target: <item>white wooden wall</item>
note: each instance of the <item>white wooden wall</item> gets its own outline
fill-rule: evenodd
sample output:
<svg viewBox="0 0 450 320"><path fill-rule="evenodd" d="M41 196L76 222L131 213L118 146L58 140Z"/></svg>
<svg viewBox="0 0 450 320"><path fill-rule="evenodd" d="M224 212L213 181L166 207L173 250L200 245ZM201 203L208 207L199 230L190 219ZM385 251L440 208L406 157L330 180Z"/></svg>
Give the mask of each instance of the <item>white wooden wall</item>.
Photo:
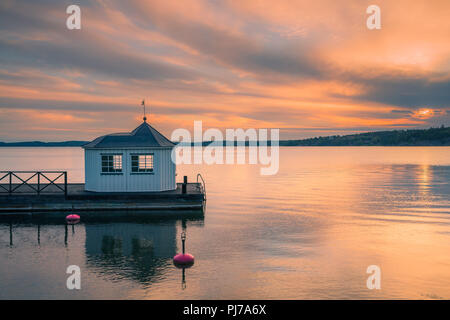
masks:
<svg viewBox="0 0 450 320"><path fill-rule="evenodd" d="M171 159L171 149L153 149L148 148L144 149L85 149L85 191L108 192L145 192L175 190L176 186L176 179L175 174L176 170L176 166ZM131 174L131 154L140 154L154 153L154 167L153 174ZM122 154L122 174L102 174L101 169L101 158L102 154Z"/></svg>

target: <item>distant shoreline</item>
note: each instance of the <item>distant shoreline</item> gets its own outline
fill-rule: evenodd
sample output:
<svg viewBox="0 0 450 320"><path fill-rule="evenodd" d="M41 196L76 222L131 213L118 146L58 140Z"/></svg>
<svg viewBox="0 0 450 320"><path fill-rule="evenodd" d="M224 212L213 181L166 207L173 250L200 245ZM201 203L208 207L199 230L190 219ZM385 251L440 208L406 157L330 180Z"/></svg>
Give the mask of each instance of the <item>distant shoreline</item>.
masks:
<svg viewBox="0 0 450 320"><path fill-rule="evenodd" d="M358 134L339 136L341 135L319 137L297 140L280 140L278 145L291 147L300 146L382 146L386 147L391 146L450 146L450 127L443 126L439 128L419 129L384 131L370 132ZM84 141L72 140L74 141L54 142L28 141L29 142L0 142L0 147L81 147L90 141ZM212 141L202 142L202 146L208 146ZM248 147L248 140L244 143ZM222 144L227 143L224 140ZM186 144L190 146L195 144ZM235 141L233 145L237 145Z"/></svg>
<svg viewBox="0 0 450 320"><path fill-rule="evenodd" d="M421 144L413 145L284 145L280 144L279 147L295 148L296 147L315 147L319 148L324 147L450 147L450 144L429 144L419 145ZM62 145L58 146L52 145L46 146L48 145L33 146L35 145L22 145L18 146L14 145L1 145L0 148L58 148L81 148L81 146ZM245 144L245 148L248 148L249 146ZM206 147L205 145L201 147Z"/></svg>

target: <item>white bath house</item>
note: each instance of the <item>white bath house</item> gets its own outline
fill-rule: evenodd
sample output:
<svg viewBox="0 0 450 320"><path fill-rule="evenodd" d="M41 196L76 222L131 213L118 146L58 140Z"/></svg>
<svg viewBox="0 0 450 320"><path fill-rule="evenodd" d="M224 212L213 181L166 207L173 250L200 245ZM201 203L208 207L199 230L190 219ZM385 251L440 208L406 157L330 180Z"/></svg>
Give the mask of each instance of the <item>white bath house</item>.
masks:
<svg viewBox="0 0 450 320"><path fill-rule="evenodd" d="M156 192L172 190L176 189L176 166L171 157L171 152L175 145L168 139L147 123L144 116L144 122L130 133L116 133L102 136L83 146L85 153L85 190L96 192Z"/></svg>

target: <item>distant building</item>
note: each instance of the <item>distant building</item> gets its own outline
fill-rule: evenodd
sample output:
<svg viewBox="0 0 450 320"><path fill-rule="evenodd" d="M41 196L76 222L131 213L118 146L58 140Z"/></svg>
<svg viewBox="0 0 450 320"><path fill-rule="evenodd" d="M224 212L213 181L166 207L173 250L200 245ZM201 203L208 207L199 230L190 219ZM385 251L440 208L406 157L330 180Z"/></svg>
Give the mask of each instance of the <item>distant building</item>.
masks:
<svg viewBox="0 0 450 320"><path fill-rule="evenodd" d="M144 116L144 122L130 133L118 133L102 136L83 146L85 153L85 190L97 192L156 192L176 189L176 166L171 157L171 152L175 145L155 129L147 123Z"/></svg>

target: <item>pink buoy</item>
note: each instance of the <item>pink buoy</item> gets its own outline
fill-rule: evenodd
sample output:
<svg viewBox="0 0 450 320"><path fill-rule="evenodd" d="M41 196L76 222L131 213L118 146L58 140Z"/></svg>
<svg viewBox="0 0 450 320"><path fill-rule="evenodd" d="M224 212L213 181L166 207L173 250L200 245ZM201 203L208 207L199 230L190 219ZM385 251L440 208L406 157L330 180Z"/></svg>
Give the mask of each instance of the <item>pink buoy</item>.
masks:
<svg viewBox="0 0 450 320"><path fill-rule="evenodd" d="M66 216L66 221L70 224L74 224L79 222L80 220L80 216L76 214L71 214Z"/></svg>
<svg viewBox="0 0 450 320"><path fill-rule="evenodd" d="M174 262L175 266L186 267L192 266L194 263L194 256L190 254L186 253L179 253L181 254L177 254L173 259L173 264Z"/></svg>
<svg viewBox="0 0 450 320"><path fill-rule="evenodd" d="M184 268L188 268L194 264L194 256L185 252L185 247L186 233L184 230L181 234L182 246L182 253L180 253L174 256L173 261L174 265L177 267Z"/></svg>

